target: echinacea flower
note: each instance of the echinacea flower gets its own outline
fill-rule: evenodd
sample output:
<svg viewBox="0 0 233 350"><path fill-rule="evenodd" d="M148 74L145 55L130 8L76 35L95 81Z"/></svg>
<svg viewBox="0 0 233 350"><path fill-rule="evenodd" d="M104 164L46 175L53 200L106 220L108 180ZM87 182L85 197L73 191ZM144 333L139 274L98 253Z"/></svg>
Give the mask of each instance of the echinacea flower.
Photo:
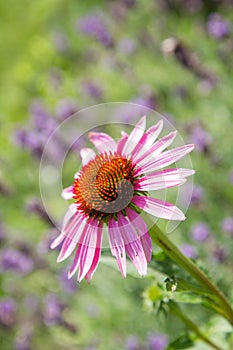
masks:
<svg viewBox="0 0 233 350"><path fill-rule="evenodd" d="M62 245L58 258L58 262L66 260L76 248L74 260L67 277L71 278L78 269L78 282L85 278L90 281L96 269L100 259L103 229L107 227L111 252L114 257L123 277L126 277L126 252L141 276L147 273L147 264L151 261L152 244L146 223L140 215L140 211L144 211L156 217L171 220L184 220L185 216L176 206L163 200L151 197L148 192L181 185L185 182L187 177L193 174L193 170L174 167L163 169L180 159L194 149L192 144L178 147L171 150L166 150L176 137L176 132L172 132L156 141L163 127L163 121L161 120L146 131L146 117L142 117L128 136L124 131L121 138L117 142L106 133L90 132L89 138L96 148L97 152L89 148L81 148L82 167L80 171L75 174L73 185L63 190L63 198L75 200L65 216L61 233L52 243L51 248Z"/></svg>

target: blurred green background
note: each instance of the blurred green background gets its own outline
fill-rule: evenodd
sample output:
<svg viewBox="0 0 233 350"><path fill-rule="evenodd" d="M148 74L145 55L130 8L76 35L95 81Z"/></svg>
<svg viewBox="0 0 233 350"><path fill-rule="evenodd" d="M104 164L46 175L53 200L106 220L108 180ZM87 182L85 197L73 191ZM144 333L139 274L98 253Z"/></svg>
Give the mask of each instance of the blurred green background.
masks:
<svg viewBox="0 0 233 350"><path fill-rule="evenodd" d="M41 204L38 177L40 157L47 139L56 126L76 111L98 103L111 102L132 102L156 110L170 119L185 140L196 144L196 150L192 155L193 167L196 171L194 189L187 220L180 225L172 237L185 253L198 263L232 300L233 204L233 140L232 136L233 124L233 73L232 6L230 1L183 0L175 1L129 0L107 1L50 0L20 1L0 1L0 106L0 195L0 244L0 348L4 350L85 349L127 349L131 350L150 349L154 350L190 348L203 350L209 348L196 339L176 317L159 313L153 295L153 290L166 297L167 293L164 282L170 267L159 259L159 249L155 247L155 255L147 278L139 278L132 268L125 280L116 269L113 258L104 258L89 286L85 281L80 285L74 280L68 282L65 276L71 260L56 265L57 252L49 250L49 243L58 233L49 220ZM182 306L192 320L197 322L207 334L225 349L232 349L231 331L221 319L190 300ZM177 277L187 278L183 272L171 265L171 272L175 272ZM58 159L61 144L55 145ZM63 180L68 185L73 173ZM132 115L126 120L135 123Z"/></svg>

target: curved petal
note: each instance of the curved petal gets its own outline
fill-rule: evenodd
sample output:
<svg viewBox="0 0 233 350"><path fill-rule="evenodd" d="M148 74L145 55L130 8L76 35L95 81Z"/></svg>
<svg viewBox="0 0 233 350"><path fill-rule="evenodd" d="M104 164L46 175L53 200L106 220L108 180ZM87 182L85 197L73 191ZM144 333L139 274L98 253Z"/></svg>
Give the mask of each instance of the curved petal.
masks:
<svg viewBox="0 0 233 350"><path fill-rule="evenodd" d="M64 231L64 227L69 224L72 225L76 222L76 218L79 214L77 212L75 204L71 204L69 207L68 211L67 211L63 220L63 223L61 232L59 236L51 243L50 248L53 249L60 245L63 240L64 240L66 236L66 232Z"/></svg>
<svg viewBox="0 0 233 350"><path fill-rule="evenodd" d="M135 185L135 189L137 190L146 191L155 190L177 186L182 184L186 181L186 177L193 175L195 171L191 169L175 168L170 168L172 169L168 169L154 172L144 176L139 179Z"/></svg>
<svg viewBox="0 0 233 350"><path fill-rule="evenodd" d="M145 274L146 276L147 268L147 261L145 255L140 238L138 237L136 232L134 228L131 224L128 218L124 217L122 213L120 211L118 214L118 220L123 239L125 243L125 248L128 255L130 259L135 266L140 275L144 276Z"/></svg>
<svg viewBox="0 0 233 350"><path fill-rule="evenodd" d="M149 235L147 226L145 222L138 213L137 213L133 210L129 208L126 208L126 214L128 217L131 223L137 232L140 238L145 255L148 264L150 262L152 254L152 241L150 235Z"/></svg>
<svg viewBox="0 0 233 350"><path fill-rule="evenodd" d="M68 187L64 189L63 189L62 193L62 197L66 200L69 200L73 198L73 186L70 186Z"/></svg>
<svg viewBox="0 0 233 350"><path fill-rule="evenodd" d="M145 130L146 124L146 118L147 117L143 116L136 125L130 134L124 146L122 153L123 155L127 155L131 154L131 153L138 143L143 135Z"/></svg>
<svg viewBox="0 0 233 350"><path fill-rule="evenodd" d="M128 134L123 131L121 132L122 136L118 141L117 144L117 152L118 154L122 154L123 149L128 138Z"/></svg>
<svg viewBox="0 0 233 350"><path fill-rule="evenodd" d="M154 161L156 157L157 156L173 142L177 134L177 131L175 131L165 136L159 140L147 151L137 160L138 165L141 166L142 166L147 163L150 162Z"/></svg>
<svg viewBox="0 0 233 350"><path fill-rule="evenodd" d="M154 198L142 196L134 196L132 200L133 203L146 212L156 217L171 220L185 220L185 217L181 210L172 204L168 202L167 202Z"/></svg>
<svg viewBox="0 0 233 350"><path fill-rule="evenodd" d="M135 174L135 176L140 174L141 173L145 173L150 172L166 167L182 158L189 153L194 149L194 145L192 144L188 144L190 145L186 145L172 149L173 150L166 151L162 153L158 156L151 162L145 163L147 164L140 166Z"/></svg>
<svg viewBox="0 0 233 350"><path fill-rule="evenodd" d="M86 224L86 221L79 215L74 215L74 219L72 221L68 226L70 228L64 228L66 229L62 232L65 236L66 237L64 241L59 255L56 262L60 262L64 260L71 255L72 252L79 242L80 238L81 237Z"/></svg>
<svg viewBox="0 0 233 350"><path fill-rule="evenodd" d="M105 133L91 132L89 134L89 138L90 140L100 153L105 152L110 152L114 153L116 150L117 145L114 139Z"/></svg>
<svg viewBox="0 0 233 350"><path fill-rule="evenodd" d="M94 159L96 155L94 151L92 149L88 148L83 148L80 150L80 154L82 159L82 165L84 166L88 164L90 160Z"/></svg>
<svg viewBox="0 0 233 350"><path fill-rule="evenodd" d="M155 125L154 125L151 127L144 133L139 142L134 149L132 153L133 156L135 161L139 159L142 155L144 151L145 152L147 151L157 138L161 132L163 127L163 120L161 120Z"/></svg>
<svg viewBox="0 0 233 350"><path fill-rule="evenodd" d="M101 254L102 236L102 232L103 224L100 222L97 229L97 238L95 252L91 267L90 268L86 275L85 274L85 278L89 284L97 267L100 259Z"/></svg>
<svg viewBox="0 0 233 350"><path fill-rule="evenodd" d="M116 261L119 268L123 277L126 277L126 260L125 247L123 239L121 235L121 232L116 222L113 218L111 218L108 223L108 230L110 247L112 255L116 257Z"/></svg>
<svg viewBox="0 0 233 350"><path fill-rule="evenodd" d="M83 238L82 243L79 244L80 248L79 252L80 252L79 268L78 277L78 281L81 282L81 281L89 271L92 265L95 255L97 244L98 221L96 219L92 219L94 220L91 220L87 223L88 227L87 232L86 230L85 235Z"/></svg>

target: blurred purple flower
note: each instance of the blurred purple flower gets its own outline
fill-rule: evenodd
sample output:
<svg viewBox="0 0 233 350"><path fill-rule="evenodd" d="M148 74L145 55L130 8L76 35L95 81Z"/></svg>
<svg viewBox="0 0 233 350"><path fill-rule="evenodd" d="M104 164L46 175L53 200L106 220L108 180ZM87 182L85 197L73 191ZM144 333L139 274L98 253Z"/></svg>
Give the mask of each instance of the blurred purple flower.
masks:
<svg viewBox="0 0 233 350"><path fill-rule="evenodd" d="M16 321L16 312L17 306L15 301L11 298L2 298L4 299L0 299L0 324L2 324L9 327L14 325Z"/></svg>
<svg viewBox="0 0 233 350"><path fill-rule="evenodd" d="M45 324L48 326L54 325L62 323L63 318L62 316L62 312L64 308L64 306L59 300L57 296L53 294L49 294L45 297L44 302L43 319Z"/></svg>
<svg viewBox="0 0 233 350"><path fill-rule="evenodd" d="M193 188L191 199L191 205L197 205L202 201L204 192L203 187L199 185L194 185Z"/></svg>
<svg viewBox="0 0 233 350"><path fill-rule="evenodd" d="M77 292L78 286L78 284L76 280L74 279L68 279L67 275L67 271L61 271L58 277L59 278L59 282L63 291L64 291L68 294L72 294L76 292Z"/></svg>
<svg viewBox="0 0 233 350"><path fill-rule="evenodd" d="M120 0L125 7L130 8L134 7L136 3L136 0Z"/></svg>
<svg viewBox="0 0 233 350"><path fill-rule="evenodd" d="M163 350L167 347L168 343L168 339L166 335L165 334L161 334L149 333L147 337L147 343L150 350Z"/></svg>
<svg viewBox="0 0 233 350"><path fill-rule="evenodd" d="M202 241L206 240L210 233L210 231L209 227L206 223L202 222L197 222L199 223L194 224L191 229L190 233L192 238L197 241Z"/></svg>
<svg viewBox="0 0 233 350"><path fill-rule="evenodd" d="M62 121L66 119L78 111L77 105L75 101L73 99L69 98L65 98L61 100L60 100L56 109L56 115L58 119Z"/></svg>
<svg viewBox="0 0 233 350"><path fill-rule="evenodd" d="M92 14L94 15L88 15L78 20L77 25L77 29L81 31L82 33L95 38L96 39L105 46L108 47L112 45L112 39L110 33L109 33L105 24L100 16L96 15Z"/></svg>
<svg viewBox="0 0 233 350"><path fill-rule="evenodd" d="M34 100L29 106L29 112L31 116L31 119L33 127L38 130L46 130L49 135L56 127L56 122L54 118L52 118L52 117L43 104L40 100Z"/></svg>
<svg viewBox="0 0 233 350"><path fill-rule="evenodd" d="M33 260L30 257L23 253L19 251L12 248L8 248L4 249L0 249L0 271L3 272L10 270L11 271L22 275L30 273L33 270L34 266Z"/></svg>
<svg viewBox="0 0 233 350"><path fill-rule="evenodd" d="M221 223L221 227L223 231L233 236L233 217L226 217L226 219L225 217Z"/></svg>
<svg viewBox="0 0 233 350"><path fill-rule="evenodd" d="M197 151L202 152L206 152L208 148L211 143L211 137L209 133L199 124L200 125L194 125L191 130L191 136L190 134L191 142L195 144L195 147Z"/></svg>
<svg viewBox="0 0 233 350"><path fill-rule="evenodd" d="M100 99L102 96L102 91L101 87L97 83L88 81L86 81L82 83L83 90L88 96L93 98L96 99Z"/></svg>
<svg viewBox="0 0 233 350"><path fill-rule="evenodd" d="M197 257L198 256L196 247L192 246L194 245L186 244L182 244L180 247L181 252L186 256L192 259L196 259Z"/></svg>
<svg viewBox="0 0 233 350"><path fill-rule="evenodd" d="M129 38L124 38L120 40L118 44L118 48L119 52L126 55L130 55L135 52L136 48L136 44L135 41Z"/></svg>
<svg viewBox="0 0 233 350"><path fill-rule="evenodd" d="M228 253L226 249L222 246L218 246L214 249L213 253L213 256L214 260L215 260L220 263L221 263L225 261L228 255Z"/></svg>
<svg viewBox="0 0 233 350"><path fill-rule="evenodd" d="M230 23L222 18L221 16L215 13L212 13L208 18L206 26L207 27L207 31L211 36L219 39L229 35L230 29Z"/></svg>
<svg viewBox="0 0 233 350"><path fill-rule="evenodd" d="M140 350L140 342L139 338L135 335L132 334L130 335L126 338L125 347L125 349L130 350Z"/></svg>

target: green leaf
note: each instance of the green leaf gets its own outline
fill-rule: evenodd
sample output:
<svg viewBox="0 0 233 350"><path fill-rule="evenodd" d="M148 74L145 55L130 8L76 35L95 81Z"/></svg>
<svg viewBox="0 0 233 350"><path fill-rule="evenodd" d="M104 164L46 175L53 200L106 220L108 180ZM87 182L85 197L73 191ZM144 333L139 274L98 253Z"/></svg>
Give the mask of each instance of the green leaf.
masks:
<svg viewBox="0 0 233 350"><path fill-rule="evenodd" d="M179 349L185 349L189 348L194 345L194 343L190 337L188 333L186 334L184 334L177 338L176 340L169 344L168 349L168 350Z"/></svg>

